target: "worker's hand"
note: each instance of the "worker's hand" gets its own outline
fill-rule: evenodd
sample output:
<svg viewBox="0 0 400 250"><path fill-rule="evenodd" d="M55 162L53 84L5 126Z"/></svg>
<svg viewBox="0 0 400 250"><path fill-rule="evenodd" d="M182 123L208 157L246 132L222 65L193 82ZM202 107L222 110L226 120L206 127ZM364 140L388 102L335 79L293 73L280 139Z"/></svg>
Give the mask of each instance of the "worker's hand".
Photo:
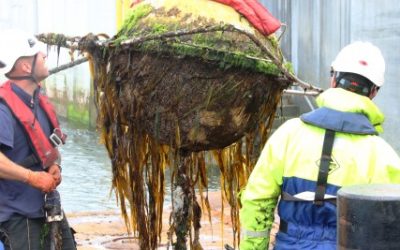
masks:
<svg viewBox="0 0 400 250"><path fill-rule="evenodd" d="M40 172L28 170L28 172L26 182L30 185L42 191L47 193L54 190L56 187L56 182L52 175L48 173L43 171L38 171Z"/></svg>
<svg viewBox="0 0 400 250"><path fill-rule="evenodd" d="M49 167L47 172L52 175L55 181L56 181L56 185L58 186L61 182L62 181L61 170L59 166L60 165L54 164Z"/></svg>

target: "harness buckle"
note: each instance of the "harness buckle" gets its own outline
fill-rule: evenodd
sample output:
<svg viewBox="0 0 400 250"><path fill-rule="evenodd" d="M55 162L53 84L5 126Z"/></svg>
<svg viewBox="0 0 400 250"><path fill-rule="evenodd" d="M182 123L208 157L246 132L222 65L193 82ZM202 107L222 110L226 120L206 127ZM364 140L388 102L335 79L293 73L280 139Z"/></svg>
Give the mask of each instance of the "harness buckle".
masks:
<svg viewBox="0 0 400 250"><path fill-rule="evenodd" d="M50 141L52 142L55 147L58 147L62 145L63 144L63 140L62 140L60 135L59 135L61 132L61 130L57 128L56 127L53 131L53 132L49 137ZM56 132L59 131L59 133Z"/></svg>

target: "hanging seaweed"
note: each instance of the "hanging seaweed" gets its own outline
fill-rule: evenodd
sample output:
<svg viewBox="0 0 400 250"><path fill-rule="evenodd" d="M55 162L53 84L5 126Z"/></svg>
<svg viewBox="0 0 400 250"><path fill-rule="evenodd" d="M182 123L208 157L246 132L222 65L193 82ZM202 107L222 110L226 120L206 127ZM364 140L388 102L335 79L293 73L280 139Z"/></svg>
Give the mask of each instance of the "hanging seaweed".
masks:
<svg viewBox="0 0 400 250"><path fill-rule="evenodd" d="M172 167L172 210L169 240L175 249L202 249L199 238L201 209L211 210L207 196L206 153L211 152L221 172L221 193L230 204L235 246L238 242L240 229L238 216L239 208L237 194L245 184L266 139L283 91L294 81L309 89L313 87L297 79L290 71L290 65L284 59L274 36L266 37L262 35L230 7L212 1L202 0L162 0L156 1L145 1L135 6L118 34L110 39L100 41L99 36L91 34L81 38L69 38L62 35L46 34L38 35L39 39L49 44L77 49L88 53L95 91L95 100L98 110L98 121L102 138L112 163L113 184L128 230L138 234L141 249L155 249L160 241L162 214L165 190L164 173L166 167ZM201 200L196 200L196 186Z"/></svg>

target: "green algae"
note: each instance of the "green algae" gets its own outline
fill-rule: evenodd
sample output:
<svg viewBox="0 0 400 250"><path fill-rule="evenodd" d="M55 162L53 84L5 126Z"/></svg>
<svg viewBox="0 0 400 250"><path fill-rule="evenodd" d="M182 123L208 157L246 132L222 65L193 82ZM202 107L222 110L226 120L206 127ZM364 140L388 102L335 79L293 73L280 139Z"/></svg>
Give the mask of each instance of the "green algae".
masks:
<svg viewBox="0 0 400 250"><path fill-rule="evenodd" d="M260 48L246 36L237 32L233 32L215 31L217 32L202 33L163 39L143 41L141 44L133 46L131 49L147 53L163 53L180 57L194 57L209 61L216 62L220 68L225 69L236 67L270 75L283 75L278 66L266 57ZM181 18L171 18L171 14L162 9L155 10L150 4L140 4L130 12L120 30L111 43L117 47L124 41L134 38L143 37L150 35L160 35L170 32L175 32L179 30L191 30L195 25L200 23L206 26L216 25L214 20L208 20L203 17L196 20L181 22L187 17ZM268 47L273 49L276 55L279 50L279 45L277 39L272 36L264 39L270 43ZM292 67L290 63L283 63L283 67L292 72Z"/></svg>
<svg viewBox="0 0 400 250"><path fill-rule="evenodd" d="M121 42L126 40L130 38L134 32L137 25L140 20L147 16L152 12L153 8L151 5L147 4L140 4L138 7L133 10L130 11L127 16L128 16L124 21L124 22L120 30L117 35L117 40L116 38L113 42L116 44L120 44Z"/></svg>

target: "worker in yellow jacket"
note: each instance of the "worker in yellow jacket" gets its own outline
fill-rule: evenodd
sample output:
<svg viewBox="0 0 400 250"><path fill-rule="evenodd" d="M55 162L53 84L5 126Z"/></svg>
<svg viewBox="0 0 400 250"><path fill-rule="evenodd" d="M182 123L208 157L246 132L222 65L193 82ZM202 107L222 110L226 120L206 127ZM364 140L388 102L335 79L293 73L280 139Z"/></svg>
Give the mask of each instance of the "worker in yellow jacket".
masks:
<svg viewBox="0 0 400 250"><path fill-rule="evenodd" d="M400 183L400 158L392 148L378 135L382 130L384 116L378 108L371 100L377 93L384 81L385 63L380 50L369 42L354 42L341 50L332 64L331 88L322 93L317 99L318 109L286 122L272 135L266 144L241 196L242 207L240 213L242 236L240 249L268 249L270 228L274 220L274 212L279 198L278 212L280 219L280 227L276 239L274 249L336 249L336 194L340 187L357 184L382 183Z"/></svg>

